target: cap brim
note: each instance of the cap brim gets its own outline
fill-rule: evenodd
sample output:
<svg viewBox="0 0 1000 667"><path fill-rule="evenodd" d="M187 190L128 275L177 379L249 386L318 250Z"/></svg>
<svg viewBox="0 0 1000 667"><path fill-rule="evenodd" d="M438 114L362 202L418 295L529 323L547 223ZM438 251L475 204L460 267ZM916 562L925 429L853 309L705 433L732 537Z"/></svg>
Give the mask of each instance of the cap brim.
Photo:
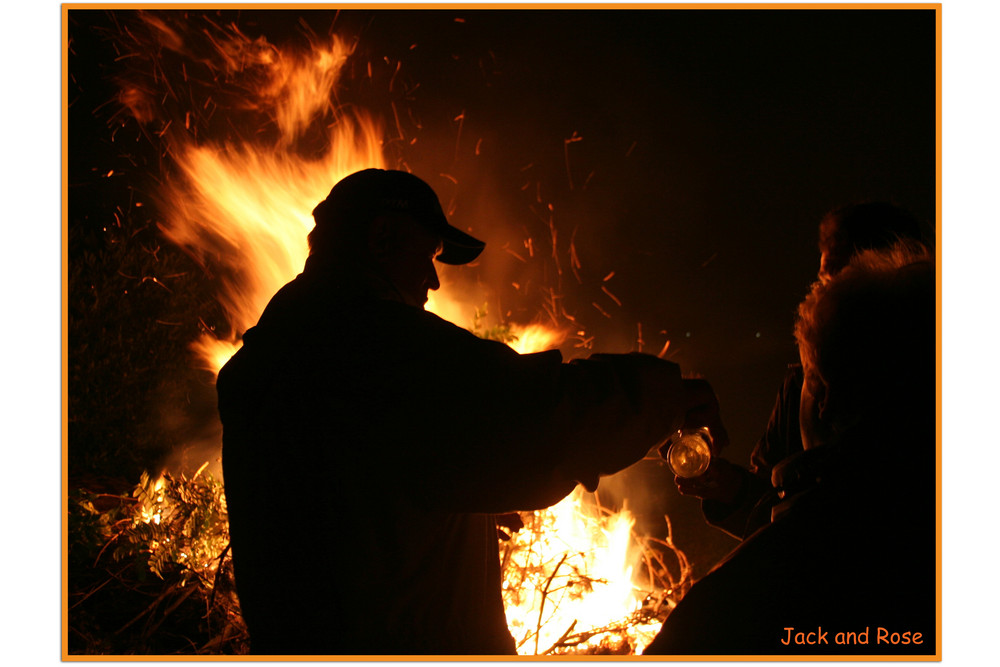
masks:
<svg viewBox="0 0 1000 667"><path fill-rule="evenodd" d="M483 251L485 243L454 227L449 225L439 232L443 242L443 251L435 258L442 263L452 265L461 265L474 261Z"/></svg>

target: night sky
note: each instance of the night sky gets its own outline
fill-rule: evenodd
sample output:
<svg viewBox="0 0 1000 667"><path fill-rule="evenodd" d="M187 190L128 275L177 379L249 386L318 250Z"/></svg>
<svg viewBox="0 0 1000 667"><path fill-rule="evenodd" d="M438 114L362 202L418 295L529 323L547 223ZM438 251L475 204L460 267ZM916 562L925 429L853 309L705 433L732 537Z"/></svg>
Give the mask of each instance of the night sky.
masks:
<svg viewBox="0 0 1000 667"><path fill-rule="evenodd" d="M303 45L306 32L342 34L359 40L339 101L364 107L392 127L392 102L404 111L408 145L392 147L398 159L437 189L455 224L488 241L480 263L444 274L446 283L486 283L511 320L526 322L541 312L538 290L512 290L509 283L560 288L567 310L594 343L587 349L564 345L566 356L640 349L657 354L669 339L668 358L712 382L733 442L727 457L743 464L764 427L786 366L798 360L791 334L794 312L819 267L815 228L825 211L846 203L870 199L891 200L918 215L932 239L936 233L935 13L929 10L476 10L456 9L414 11L227 11L209 16L283 48ZM105 11L71 11L72 50L69 125L70 224L87 224L75 213L107 195L107 189L86 187L123 153L108 131L116 78L130 65L116 59ZM733 543L702 525L696 502L678 497L663 469L647 466L637 473L646 494L629 500L650 522L670 511L679 542L709 563ZM152 160L126 177L128 191L153 196ZM521 251L528 236L542 249L538 261L520 264L503 246ZM555 260L549 257L549 217L559 234ZM569 240L580 263L575 276L570 269ZM196 418L211 420L212 405L203 405ZM389 91L392 66L399 62L394 91Z"/></svg>

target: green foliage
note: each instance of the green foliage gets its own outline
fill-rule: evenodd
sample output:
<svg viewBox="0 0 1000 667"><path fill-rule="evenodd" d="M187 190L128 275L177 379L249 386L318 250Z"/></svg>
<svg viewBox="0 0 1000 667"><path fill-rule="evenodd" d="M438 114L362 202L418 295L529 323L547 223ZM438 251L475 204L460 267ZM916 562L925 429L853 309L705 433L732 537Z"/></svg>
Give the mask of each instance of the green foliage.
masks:
<svg viewBox="0 0 1000 667"><path fill-rule="evenodd" d="M97 508L100 503L99 495L85 489L78 489L70 495L71 510L68 515L68 533L71 537L70 564L72 568L74 560L81 561L80 557L93 559L93 555L99 553L113 536L115 524L123 514L119 506L103 510Z"/></svg>
<svg viewBox="0 0 1000 667"><path fill-rule="evenodd" d="M508 344L518 341L518 336L514 334L509 324L503 322L491 327L485 327L484 322L488 315L488 304L484 304L482 308L478 308L475 310L472 328L470 329L472 333L481 338L488 340L492 340Z"/></svg>
<svg viewBox="0 0 1000 667"><path fill-rule="evenodd" d="M229 546L228 520L223 484L204 471L205 465L191 477L166 474L156 477L144 472L130 495L117 496L81 490L72 493L68 524L70 553L70 613L71 653L153 654L158 653L246 653L247 637L236 596Z"/></svg>
<svg viewBox="0 0 1000 667"><path fill-rule="evenodd" d="M183 475L176 477L166 473L155 479L144 471L132 495L136 500L128 525L114 536L115 545L113 556L115 560L143 559L151 572L158 577L176 576L183 587L193 580L210 591L214 586L216 574L229 545L228 520L222 483L200 470L190 480Z"/></svg>

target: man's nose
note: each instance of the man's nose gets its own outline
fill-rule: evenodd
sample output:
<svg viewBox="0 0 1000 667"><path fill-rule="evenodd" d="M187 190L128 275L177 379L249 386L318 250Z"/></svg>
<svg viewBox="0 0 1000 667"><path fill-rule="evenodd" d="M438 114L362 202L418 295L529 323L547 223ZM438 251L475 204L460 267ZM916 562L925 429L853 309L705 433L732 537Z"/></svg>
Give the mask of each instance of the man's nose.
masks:
<svg viewBox="0 0 1000 667"><path fill-rule="evenodd" d="M437 267L432 264L429 272L428 279L426 283L428 290L432 291L436 290L440 288L440 283L436 268Z"/></svg>

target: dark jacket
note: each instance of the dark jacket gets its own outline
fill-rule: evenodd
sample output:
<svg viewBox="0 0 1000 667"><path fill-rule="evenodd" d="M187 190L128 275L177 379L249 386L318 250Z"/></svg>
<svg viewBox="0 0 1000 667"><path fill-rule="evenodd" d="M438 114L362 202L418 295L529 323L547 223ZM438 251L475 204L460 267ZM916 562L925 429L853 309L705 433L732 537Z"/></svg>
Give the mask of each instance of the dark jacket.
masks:
<svg viewBox="0 0 1000 667"><path fill-rule="evenodd" d="M774 520L745 541L690 590L668 617L644 655L933 655L936 650L936 538L933 425L918 437L904 439L886 455L878 456L875 449L885 446L886 433L844 450L822 448L806 451L785 461L776 473L788 494L774 509Z"/></svg>
<svg viewBox="0 0 1000 667"><path fill-rule="evenodd" d="M364 285L312 275L308 270L276 295L218 379L219 408L224 427L223 463L237 588L255 654L513 654L502 603L495 513L542 508L559 501L581 480L589 484L634 462L679 424L680 377L675 365L642 355L617 355L564 364L558 351L521 356L503 344L483 340L424 311L379 296Z"/></svg>

